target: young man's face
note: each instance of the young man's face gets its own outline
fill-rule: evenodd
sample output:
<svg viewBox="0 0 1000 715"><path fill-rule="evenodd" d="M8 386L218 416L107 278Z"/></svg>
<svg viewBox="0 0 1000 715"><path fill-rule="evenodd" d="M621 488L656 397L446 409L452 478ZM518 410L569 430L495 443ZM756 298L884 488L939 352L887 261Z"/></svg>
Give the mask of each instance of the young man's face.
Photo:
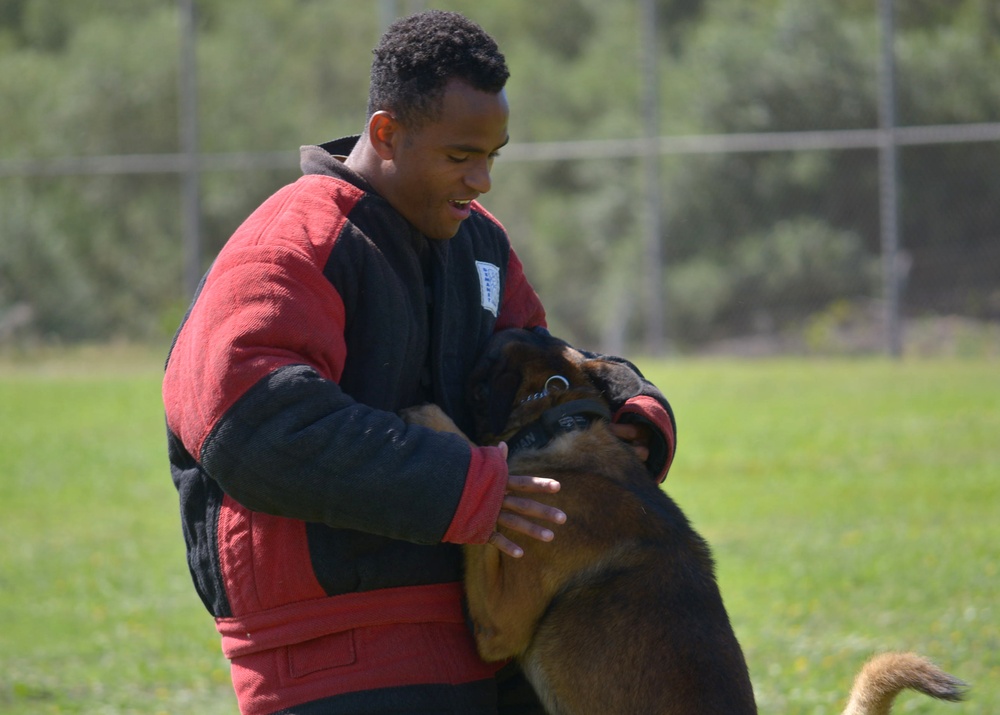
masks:
<svg viewBox="0 0 1000 715"><path fill-rule="evenodd" d="M453 80L446 86L440 117L415 128L399 127L391 162L383 189L389 202L426 237L446 240L456 234L462 221L470 215L470 202L490 190L493 159L508 140L507 126L509 111L505 93L481 92L458 80Z"/></svg>

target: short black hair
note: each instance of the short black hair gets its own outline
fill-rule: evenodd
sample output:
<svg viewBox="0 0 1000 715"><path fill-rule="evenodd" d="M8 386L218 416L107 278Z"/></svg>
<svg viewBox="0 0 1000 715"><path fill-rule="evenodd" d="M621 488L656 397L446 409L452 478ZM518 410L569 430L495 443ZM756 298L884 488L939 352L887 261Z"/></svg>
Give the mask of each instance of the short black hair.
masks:
<svg viewBox="0 0 1000 715"><path fill-rule="evenodd" d="M505 59L493 38L476 23L457 13L431 10L397 20L386 31L373 51L368 110L368 117L381 110L390 111L402 124L414 126L436 118L440 110L446 84L452 79L458 79L483 92L499 93L504 87L509 74Z"/></svg>

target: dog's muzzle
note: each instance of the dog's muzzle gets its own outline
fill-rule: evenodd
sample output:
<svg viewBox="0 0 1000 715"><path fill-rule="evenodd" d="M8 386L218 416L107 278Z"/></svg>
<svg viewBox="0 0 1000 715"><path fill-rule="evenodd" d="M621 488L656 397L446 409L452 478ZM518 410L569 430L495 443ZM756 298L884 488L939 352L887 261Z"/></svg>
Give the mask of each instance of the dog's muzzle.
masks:
<svg viewBox="0 0 1000 715"><path fill-rule="evenodd" d="M603 402L592 399L578 399L558 405L543 412L539 419L518 431L508 442L509 456L526 449L540 449L547 445L556 437L562 434L585 429L598 419L610 421L611 416L610 411Z"/></svg>

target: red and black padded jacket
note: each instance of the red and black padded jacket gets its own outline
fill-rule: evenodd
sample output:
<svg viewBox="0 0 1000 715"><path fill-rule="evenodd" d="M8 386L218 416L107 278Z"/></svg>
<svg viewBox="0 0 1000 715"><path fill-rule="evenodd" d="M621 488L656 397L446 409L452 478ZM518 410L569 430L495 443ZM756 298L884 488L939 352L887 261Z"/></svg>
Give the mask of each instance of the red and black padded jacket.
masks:
<svg viewBox="0 0 1000 715"><path fill-rule="evenodd" d="M423 237L336 156L349 154L353 138L302 149L303 177L270 197L235 231L207 273L170 349L163 387L172 475L179 495L190 570L198 592L223 637L223 649L232 660L339 633L362 624L461 619L460 543L486 543L494 527L508 475L497 448L471 448L460 438L404 424L395 413L421 402L436 402L467 432L472 426L462 389L483 345L495 331L513 327L545 329L545 314L501 225L478 204L452 240L434 241ZM664 475L673 453L674 427L667 403L653 388L652 396L639 394L624 407L657 427L665 447L659 470Z"/></svg>

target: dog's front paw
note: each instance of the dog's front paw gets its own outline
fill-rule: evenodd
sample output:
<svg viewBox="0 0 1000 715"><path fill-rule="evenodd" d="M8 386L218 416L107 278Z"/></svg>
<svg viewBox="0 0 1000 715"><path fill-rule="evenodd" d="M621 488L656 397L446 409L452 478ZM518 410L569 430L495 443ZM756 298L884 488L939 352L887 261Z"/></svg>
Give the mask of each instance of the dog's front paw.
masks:
<svg viewBox="0 0 1000 715"><path fill-rule="evenodd" d="M409 424L418 425L439 431L456 434L468 440L466 436L453 421L438 405L429 403L404 409L399 413L403 420Z"/></svg>
<svg viewBox="0 0 1000 715"><path fill-rule="evenodd" d="M440 429L439 425L445 425L451 421L439 406L431 403L406 408L400 411L400 415L405 422L435 429Z"/></svg>

